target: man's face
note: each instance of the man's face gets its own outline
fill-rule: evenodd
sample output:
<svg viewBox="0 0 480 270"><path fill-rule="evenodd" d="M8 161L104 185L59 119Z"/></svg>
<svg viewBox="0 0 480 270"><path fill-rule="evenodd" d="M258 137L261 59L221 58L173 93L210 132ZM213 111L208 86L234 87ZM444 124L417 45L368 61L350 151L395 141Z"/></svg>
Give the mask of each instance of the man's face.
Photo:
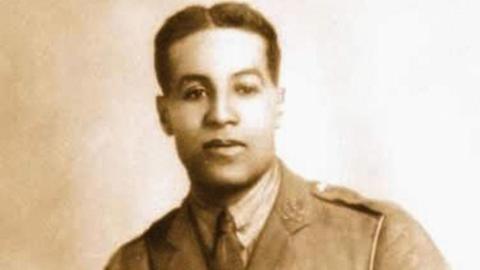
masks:
<svg viewBox="0 0 480 270"><path fill-rule="evenodd" d="M240 189L255 183L274 161L274 132L280 112L281 93L274 85L267 67L265 43L260 35L232 28L214 28L192 34L174 43L169 52L172 70L170 94L160 100L160 111L166 132L174 136L178 153L190 176L193 185L209 189Z"/></svg>

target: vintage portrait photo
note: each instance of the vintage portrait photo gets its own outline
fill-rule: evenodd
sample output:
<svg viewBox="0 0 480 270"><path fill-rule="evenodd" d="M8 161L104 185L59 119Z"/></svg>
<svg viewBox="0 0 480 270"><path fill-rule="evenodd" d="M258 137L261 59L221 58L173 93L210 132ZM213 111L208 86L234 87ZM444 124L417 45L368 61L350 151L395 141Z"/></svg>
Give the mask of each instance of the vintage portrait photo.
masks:
<svg viewBox="0 0 480 270"><path fill-rule="evenodd" d="M448 1L355 1L351 0L291 1L214 1L160 0L80 1L21 0L0 2L0 216L0 269L211 270L421 270L478 269L479 216L480 144L480 36L478 32L480 4L472 0Z"/></svg>

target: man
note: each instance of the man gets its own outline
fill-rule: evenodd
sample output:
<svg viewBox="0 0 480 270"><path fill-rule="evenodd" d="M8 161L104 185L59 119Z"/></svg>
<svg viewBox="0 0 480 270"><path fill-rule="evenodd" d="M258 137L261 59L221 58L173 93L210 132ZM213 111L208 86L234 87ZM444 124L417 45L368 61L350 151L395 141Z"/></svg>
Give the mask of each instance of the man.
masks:
<svg viewBox="0 0 480 270"><path fill-rule="evenodd" d="M442 257L422 228L403 211L389 204L368 200L347 189L309 183L288 170L275 155L274 134L281 112L284 91L277 86L279 69L280 53L275 30L263 16L244 4L222 3L208 8L197 6L186 8L168 19L156 37L155 50L156 72L164 95L158 98L158 110L164 131L174 138L180 159L186 168L191 182L191 190L181 206L169 213L140 236L124 246L113 257L106 268L111 270L142 269L336 269L381 270L412 269L447 269Z"/></svg>

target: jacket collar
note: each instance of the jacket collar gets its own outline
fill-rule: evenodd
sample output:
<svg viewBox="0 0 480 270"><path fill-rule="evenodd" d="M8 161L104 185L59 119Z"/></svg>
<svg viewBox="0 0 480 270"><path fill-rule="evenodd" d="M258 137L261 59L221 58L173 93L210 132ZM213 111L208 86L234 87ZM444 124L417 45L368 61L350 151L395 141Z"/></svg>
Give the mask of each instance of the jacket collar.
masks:
<svg viewBox="0 0 480 270"><path fill-rule="evenodd" d="M294 234L306 226L309 225L312 219L313 212L311 198L311 186L299 176L290 171L284 164L280 162L281 174L282 181L280 187L280 189L276 203L273 210L280 218L284 227L290 234Z"/></svg>
<svg viewBox="0 0 480 270"><path fill-rule="evenodd" d="M159 229L154 229L152 233L147 238L151 268L152 270L167 269L191 269L206 270L207 266L202 249L195 233L193 227L189 212L188 204L184 201L182 205L177 211L163 232ZM155 231L161 231L158 233Z"/></svg>
<svg viewBox="0 0 480 270"><path fill-rule="evenodd" d="M310 187L301 178L292 172L279 160L279 171L281 180L280 189L271 213L257 241L257 245L249 261L249 269L272 269L272 267L281 256L286 249L287 243L289 238L307 226L311 222L313 213L311 203ZM182 205L166 229L166 237L168 245L160 241L151 241L150 248L152 254L151 258L151 262L155 269L159 269L168 265L170 269L206 269L206 264L202 250L197 237L193 229L193 224L190 217L188 204L185 200Z"/></svg>
<svg viewBox="0 0 480 270"><path fill-rule="evenodd" d="M273 209L262 232L257 241L257 244L249 261L248 270L265 269L276 269L284 260L287 256L292 238L299 232L308 226L312 220L313 211L310 200L309 185L299 177L286 168L284 164L280 163L280 171L282 180L279 193Z"/></svg>
<svg viewBox="0 0 480 270"><path fill-rule="evenodd" d="M282 161L278 159L279 172L281 180L280 187L272 212L279 216L286 231L293 234L310 223L312 217L311 188L302 178L294 173L284 165ZM188 202L184 201L173 221L168 232L167 239L174 247L182 247L185 243L186 237L191 231L192 224L190 219Z"/></svg>

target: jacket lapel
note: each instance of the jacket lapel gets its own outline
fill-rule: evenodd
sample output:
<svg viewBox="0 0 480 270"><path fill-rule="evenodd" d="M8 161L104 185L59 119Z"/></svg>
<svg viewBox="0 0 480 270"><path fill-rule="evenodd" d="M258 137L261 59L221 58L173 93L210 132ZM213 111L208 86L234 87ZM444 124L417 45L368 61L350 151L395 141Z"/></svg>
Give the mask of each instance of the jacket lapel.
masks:
<svg viewBox="0 0 480 270"><path fill-rule="evenodd" d="M250 259L247 269L252 270L274 269L280 266L286 269L295 269L292 264L292 241L295 235L309 225L312 218L311 202L307 201L311 198L309 185L304 183L299 176L292 173L279 161L281 182L279 193L271 213L257 241ZM199 243L194 231L187 204L184 202L172 219L164 228L155 229L147 238L147 245L149 250L151 269L158 270L169 269L173 270L184 269L207 270L207 266Z"/></svg>
<svg viewBox="0 0 480 270"><path fill-rule="evenodd" d="M372 269L372 264L376 239L382 225L383 216L375 214L365 214L363 208L357 211L356 203L339 201L338 197L329 198L330 192L316 191L313 187L291 172L280 162L280 175L281 179L280 190L271 213L257 241L249 261L248 270L279 269ZM200 246L194 231L186 203L184 203L172 217L170 222L162 223L161 227L152 229L146 238L150 261L151 269L160 270L168 269L172 270L185 269L207 270L206 263ZM343 204L352 213L346 216L347 211L337 212L342 209ZM315 233L309 232L307 228L315 228ZM319 204L318 199L325 202Z"/></svg>
<svg viewBox="0 0 480 270"><path fill-rule="evenodd" d="M309 224L311 219L311 205L307 200L312 196L309 196L309 187L297 176L292 173L280 162L280 173L281 181L279 193L274 206L261 234L258 239L248 266L248 270L275 269L280 266L287 266L286 269L291 269L294 267L285 259L291 257L285 255L293 253L288 250L292 247L291 241L295 235Z"/></svg>
<svg viewBox="0 0 480 270"><path fill-rule="evenodd" d="M196 236L193 229L193 224L190 218L188 207L186 203L184 202L167 228L167 241L160 239L156 241L155 237L152 237L149 245L150 256L152 269L159 270L170 269L174 270L183 269L191 269L206 270L206 265L205 260Z"/></svg>

